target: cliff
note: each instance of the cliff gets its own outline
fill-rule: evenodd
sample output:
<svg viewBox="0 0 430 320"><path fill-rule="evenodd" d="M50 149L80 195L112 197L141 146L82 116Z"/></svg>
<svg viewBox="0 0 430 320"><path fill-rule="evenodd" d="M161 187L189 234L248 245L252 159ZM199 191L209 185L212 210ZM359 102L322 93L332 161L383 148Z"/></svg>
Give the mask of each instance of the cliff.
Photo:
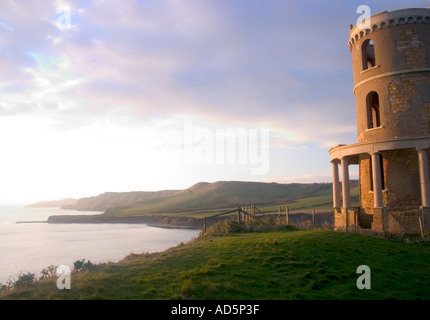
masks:
<svg viewBox="0 0 430 320"><path fill-rule="evenodd" d="M78 200L79 199L67 198L66 199L50 201L43 201L28 205L25 207L46 207L44 208L51 207L57 207L72 206L76 204Z"/></svg>
<svg viewBox="0 0 430 320"><path fill-rule="evenodd" d="M186 214L216 209L235 208L252 204L259 205L265 205L290 202L309 197L332 196L332 183L289 184L231 181L220 181L212 183L202 182L194 185L187 189L179 190L169 190L149 192L142 191L130 192L108 192L92 197L83 198L69 204L61 206L62 209L69 209L81 211L102 211L109 216L136 216L158 214ZM358 186L358 181L351 181L352 188Z"/></svg>
<svg viewBox="0 0 430 320"><path fill-rule="evenodd" d="M164 190L166 191L146 192L142 191L136 192L108 192L101 194L97 196L82 198L78 200L72 204L67 204L60 207L63 209L68 209L82 211L105 211L110 208L121 207L130 205L139 202L152 199L171 196L176 194L180 191L172 190Z"/></svg>
<svg viewBox="0 0 430 320"><path fill-rule="evenodd" d="M202 182L168 197L160 197L156 199L150 199L125 206L108 209L105 214L115 216L129 216L151 214L203 212L207 210L230 208L235 208L252 204L259 205L263 205L292 202L298 199L332 194L332 183L292 184L264 183L260 182L221 181L220 182L208 183Z"/></svg>

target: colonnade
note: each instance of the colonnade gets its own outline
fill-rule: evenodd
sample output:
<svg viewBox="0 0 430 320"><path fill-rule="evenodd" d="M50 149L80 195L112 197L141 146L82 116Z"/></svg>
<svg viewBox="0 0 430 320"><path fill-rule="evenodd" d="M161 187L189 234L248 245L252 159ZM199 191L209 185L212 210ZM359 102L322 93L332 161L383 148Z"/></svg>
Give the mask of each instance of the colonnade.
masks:
<svg viewBox="0 0 430 320"><path fill-rule="evenodd" d="M347 209L351 207L350 182L349 175L349 157L345 156L340 159L331 160L333 172L333 204L334 208L345 208ZM422 207L430 207L430 189L429 166L428 157L427 153L428 149L416 149L418 154L418 158L420 181L421 199ZM381 167L381 156L379 152L370 153L372 165L373 195L374 197L373 201L375 208L383 208L382 182ZM339 163L341 167L342 177L342 204L341 199L339 172Z"/></svg>

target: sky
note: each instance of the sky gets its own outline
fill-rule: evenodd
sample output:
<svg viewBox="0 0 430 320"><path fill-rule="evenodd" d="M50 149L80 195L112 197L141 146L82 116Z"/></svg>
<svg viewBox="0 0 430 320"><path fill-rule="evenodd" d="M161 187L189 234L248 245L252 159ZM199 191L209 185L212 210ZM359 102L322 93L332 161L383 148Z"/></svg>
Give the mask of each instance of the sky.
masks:
<svg viewBox="0 0 430 320"><path fill-rule="evenodd" d="M351 55L348 48L349 24L355 25L364 12L356 12L359 5L368 5L372 14L412 7L430 7L430 0L377 0L367 2L352 0L315 1L305 0L86 0L78 1L0 0L0 204L26 204L39 201L93 196L106 192L151 191L188 188L196 183L234 180L287 183L332 182L329 147L357 142ZM351 167L351 178L358 177L358 168Z"/></svg>

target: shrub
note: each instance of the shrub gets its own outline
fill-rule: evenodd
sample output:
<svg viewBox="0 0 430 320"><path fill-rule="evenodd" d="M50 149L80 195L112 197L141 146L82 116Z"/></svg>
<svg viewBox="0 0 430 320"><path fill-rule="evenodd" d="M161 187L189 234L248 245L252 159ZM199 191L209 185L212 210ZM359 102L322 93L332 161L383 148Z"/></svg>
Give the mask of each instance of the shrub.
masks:
<svg viewBox="0 0 430 320"><path fill-rule="evenodd" d="M86 259L81 259L83 260L78 260L74 262L74 267L76 271L90 270L93 269L94 265L88 260L86 263Z"/></svg>
<svg viewBox="0 0 430 320"><path fill-rule="evenodd" d="M53 265L51 265L45 268L40 272L41 276L40 279L42 279L56 276L56 272L58 267Z"/></svg>
<svg viewBox="0 0 430 320"><path fill-rule="evenodd" d="M34 282L36 278L34 273L31 273L29 272L25 274L21 274L18 278L13 284L13 287L16 288L20 289L21 288L26 288L32 285Z"/></svg>
<svg viewBox="0 0 430 320"><path fill-rule="evenodd" d="M13 281L14 280L10 279L5 283L1 283L0 281L0 293L6 292L12 290L13 286Z"/></svg>
<svg viewBox="0 0 430 320"><path fill-rule="evenodd" d="M239 221L230 219L219 222L215 224L199 235L198 238L209 236L218 236L235 234L239 233L260 232L283 231L291 231L296 229L295 227L286 225L284 219L279 219L275 217L268 216L257 219L253 219L245 221Z"/></svg>

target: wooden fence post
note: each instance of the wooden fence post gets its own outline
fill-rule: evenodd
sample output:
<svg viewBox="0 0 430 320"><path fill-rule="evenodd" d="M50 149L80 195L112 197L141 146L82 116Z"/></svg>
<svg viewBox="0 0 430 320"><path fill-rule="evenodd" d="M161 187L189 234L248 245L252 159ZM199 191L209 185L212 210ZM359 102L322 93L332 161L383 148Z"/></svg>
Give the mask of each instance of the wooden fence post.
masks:
<svg viewBox="0 0 430 320"><path fill-rule="evenodd" d="M290 207L286 206L286 224L289 225L289 208Z"/></svg>
<svg viewBox="0 0 430 320"><path fill-rule="evenodd" d="M312 209L312 225L315 226L315 209Z"/></svg>
<svg viewBox="0 0 430 320"><path fill-rule="evenodd" d="M282 217L281 216L281 207L279 207L278 214L278 218Z"/></svg>
<svg viewBox="0 0 430 320"><path fill-rule="evenodd" d="M417 217L419 218L419 224L420 228L421 238L424 239L424 233L422 220L421 216Z"/></svg>
<svg viewBox="0 0 430 320"><path fill-rule="evenodd" d="M206 215L204 218L203 228L203 232L206 232L207 221L206 220Z"/></svg>

